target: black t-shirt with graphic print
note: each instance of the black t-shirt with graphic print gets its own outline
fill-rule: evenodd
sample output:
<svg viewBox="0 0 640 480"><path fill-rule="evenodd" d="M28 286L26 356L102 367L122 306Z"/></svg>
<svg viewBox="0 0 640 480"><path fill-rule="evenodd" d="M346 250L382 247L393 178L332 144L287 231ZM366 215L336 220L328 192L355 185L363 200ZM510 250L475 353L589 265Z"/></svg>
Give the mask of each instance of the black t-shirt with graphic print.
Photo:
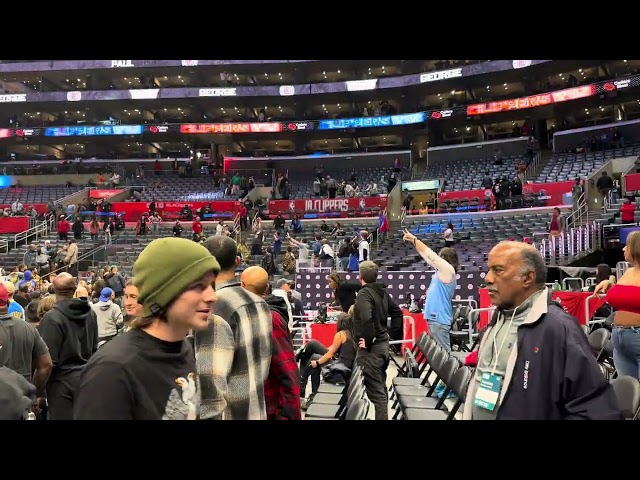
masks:
<svg viewBox="0 0 640 480"><path fill-rule="evenodd" d="M192 347L186 339L180 342L166 342L156 338L139 329L134 329L114 339L99 349L86 366L82 374L74 405L74 420L175 420L196 419L199 408L199 396L196 385L195 356Z"/></svg>

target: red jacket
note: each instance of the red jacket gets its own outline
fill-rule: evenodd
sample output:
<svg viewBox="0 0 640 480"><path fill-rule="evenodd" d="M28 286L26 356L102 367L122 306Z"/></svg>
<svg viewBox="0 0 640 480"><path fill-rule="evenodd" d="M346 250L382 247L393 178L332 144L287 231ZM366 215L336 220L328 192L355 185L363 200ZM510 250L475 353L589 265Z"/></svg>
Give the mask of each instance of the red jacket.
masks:
<svg viewBox="0 0 640 480"><path fill-rule="evenodd" d="M58 233L68 233L70 229L70 223L66 220L63 220L59 221L57 229Z"/></svg>
<svg viewBox="0 0 640 480"><path fill-rule="evenodd" d="M620 208L621 215L621 219L623 223L633 223L634 221L634 216L635 206L632 202L627 204L623 204Z"/></svg>
<svg viewBox="0 0 640 480"><path fill-rule="evenodd" d="M293 348L287 322L281 314L271 309L272 325L272 354L268 377L265 382L265 396L267 415L267 420L301 420L300 383L300 375Z"/></svg>
<svg viewBox="0 0 640 480"><path fill-rule="evenodd" d="M193 221L192 225L192 229L193 233L197 234L201 234L203 230L203 227L200 221Z"/></svg>

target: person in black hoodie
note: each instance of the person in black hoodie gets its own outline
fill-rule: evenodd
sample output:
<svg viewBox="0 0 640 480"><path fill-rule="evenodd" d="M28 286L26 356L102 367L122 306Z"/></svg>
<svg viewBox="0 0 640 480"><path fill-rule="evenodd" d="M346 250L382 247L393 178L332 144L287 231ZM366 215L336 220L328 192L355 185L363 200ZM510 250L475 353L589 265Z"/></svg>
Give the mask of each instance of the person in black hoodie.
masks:
<svg viewBox="0 0 640 480"><path fill-rule="evenodd" d="M389 338L401 338L403 317L402 312L389 296L384 285L376 282L378 275L378 267L373 261L362 261L359 267L360 279L363 286L356 296L353 321L353 336L359 347L357 352L356 363L363 367L364 381L367 395L375 409L375 420L388 420L388 400L386 382L386 372L389 362ZM390 315L391 325L390 332L387 331L387 319Z"/></svg>
<svg viewBox="0 0 640 480"><path fill-rule="evenodd" d="M81 217L78 216L72 226L72 230L74 235L74 239L78 240L82 239L82 235L85 229L84 225L82 221Z"/></svg>
<svg viewBox="0 0 640 480"><path fill-rule="evenodd" d="M76 279L68 273L61 273L53 280L53 285L56 296L56 303L52 309L43 316L41 327L41 335L49 349L53 365L53 369L46 386L50 420L71 420L73 416L73 408L75 396L81 373L86 364L97 349L98 339L98 329L96 317L87 301L73 298L76 288Z"/></svg>

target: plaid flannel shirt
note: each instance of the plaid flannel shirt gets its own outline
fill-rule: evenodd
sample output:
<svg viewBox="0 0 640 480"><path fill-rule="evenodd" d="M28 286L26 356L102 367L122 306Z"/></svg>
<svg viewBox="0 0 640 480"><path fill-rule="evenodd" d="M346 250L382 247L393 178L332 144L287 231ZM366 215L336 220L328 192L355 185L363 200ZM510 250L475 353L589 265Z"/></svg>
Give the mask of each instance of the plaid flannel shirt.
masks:
<svg viewBox="0 0 640 480"><path fill-rule="evenodd" d="M266 420L266 410L264 386L270 367L272 347L272 322L269 307L263 299L241 287L239 280L235 279L215 286L219 300L214 305L213 314L207 330L195 332L196 362L201 391L201 419L246 420ZM231 336L225 326L215 319L215 314L225 320L231 331Z"/></svg>

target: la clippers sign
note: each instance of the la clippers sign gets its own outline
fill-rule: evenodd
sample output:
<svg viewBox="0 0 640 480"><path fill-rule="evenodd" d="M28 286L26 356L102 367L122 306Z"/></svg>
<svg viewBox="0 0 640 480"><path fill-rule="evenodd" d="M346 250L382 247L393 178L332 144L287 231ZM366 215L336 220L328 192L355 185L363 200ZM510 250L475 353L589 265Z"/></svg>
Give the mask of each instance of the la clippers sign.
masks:
<svg viewBox="0 0 640 480"><path fill-rule="evenodd" d="M276 212L281 211L285 212L302 211L315 211L319 212L336 211L340 211L345 212L351 209L358 210L363 210L366 208L373 208L377 207L382 209L386 208L387 198L386 194L381 196L373 197L322 199L296 200L277 200L269 202L269 210Z"/></svg>

